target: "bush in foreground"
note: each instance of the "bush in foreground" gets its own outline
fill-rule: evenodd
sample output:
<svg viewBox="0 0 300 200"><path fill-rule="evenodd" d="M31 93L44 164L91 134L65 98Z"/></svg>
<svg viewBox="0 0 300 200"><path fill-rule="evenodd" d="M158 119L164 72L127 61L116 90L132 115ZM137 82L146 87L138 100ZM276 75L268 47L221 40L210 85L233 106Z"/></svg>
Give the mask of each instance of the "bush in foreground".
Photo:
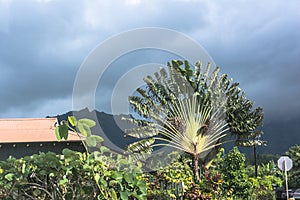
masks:
<svg viewBox="0 0 300 200"><path fill-rule="evenodd" d="M0 199L144 199L146 194L146 183L142 176L141 170L141 166L130 166L130 160L125 159L120 156L112 162L112 157L99 153L89 155L65 149L62 156L51 152L38 154L18 159L12 158L0 162L0 195Z"/></svg>

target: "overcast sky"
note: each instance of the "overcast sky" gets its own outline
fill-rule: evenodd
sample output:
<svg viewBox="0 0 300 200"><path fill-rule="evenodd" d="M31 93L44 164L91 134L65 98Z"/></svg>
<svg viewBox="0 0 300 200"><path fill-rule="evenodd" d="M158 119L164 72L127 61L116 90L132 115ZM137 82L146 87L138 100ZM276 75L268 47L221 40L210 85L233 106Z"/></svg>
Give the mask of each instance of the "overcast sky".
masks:
<svg viewBox="0 0 300 200"><path fill-rule="evenodd" d="M271 1L251 0L229 1L231 0L211 1L181 0L167 1L150 0L146 1L139 0L115 1L106 0L96 1L51 0L30 0L26 1L8 0L0 0L0 118L17 117L42 117L64 113L72 109L72 98L73 86L77 72L84 60L95 47L108 38L121 32L136 28L151 27L157 27L166 28L181 32L194 39L206 49L222 72L240 83L248 98L255 101L255 105L263 107L266 115L267 120L293 118L299 116L300 102L300 2L296 0L277 0ZM107 111L106 106L110 104L105 95L99 94L97 98L97 109L101 111ZM150 52L148 56L168 59L172 59L170 55ZM144 57L148 63L152 60L138 54L136 58L128 57L132 60L140 60Z"/></svg>

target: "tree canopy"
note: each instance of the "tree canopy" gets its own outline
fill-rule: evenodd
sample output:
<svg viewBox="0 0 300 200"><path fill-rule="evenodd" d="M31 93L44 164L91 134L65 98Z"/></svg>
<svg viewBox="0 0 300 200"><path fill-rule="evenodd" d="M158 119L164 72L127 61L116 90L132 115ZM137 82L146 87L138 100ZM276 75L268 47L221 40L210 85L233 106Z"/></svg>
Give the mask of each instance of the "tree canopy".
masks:
<svg viewBox="0 0 300 200"><path fill-rule="evenodd" d="M294 188L299 188L300 186L300 147L299 145L295 145L295 146L290 147L288 151L285 154L291 158L293 162L293 166L291 170L288 172L289 180L289 187Z"/></svg>
<svg viewBox="0 0 300 200"><path fill-rule="evenodd" d="M135 153L140 156L142 152L150 154L155 146L164 145L175 146L189 154L202 158L203 164L209 163L211 156L210 151L221 143L224 134L228 135L235 136L237 144L245 145L262 133L259 129L262 124L263 116L262 108L253 108L253 102L247 99L244 92L239 88L239 84L227 78L226 74L219 75L220 69L219 67L212 69L209 63L204 67L201 62L197 62L193 67L188 61L174 60L168 63L168 71L164 68L162 68L152 76L147 76L144 80L146 86L137 89L137 95L129 96L129 102L133 110L137 114L128 120L137 126L126 131L127 135L141 139L138 141L129 145L127 150L131 153ZM208 135L215 139L199 141ZM203 151L195 153L195 149L199 149L200 144ZM183 146L195 147L193 153L188 148Z"/></svg>

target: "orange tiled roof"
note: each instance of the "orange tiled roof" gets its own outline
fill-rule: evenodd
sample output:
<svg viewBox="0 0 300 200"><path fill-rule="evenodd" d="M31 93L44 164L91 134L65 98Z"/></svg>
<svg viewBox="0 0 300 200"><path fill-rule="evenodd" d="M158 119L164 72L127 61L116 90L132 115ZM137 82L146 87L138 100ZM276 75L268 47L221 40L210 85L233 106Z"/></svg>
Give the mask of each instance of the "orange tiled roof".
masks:
<svg viewBox="0 0 300 200"><path fill-rule="evenodd" d="M53 142L57 141L55 134L55 128L54 126L57 120L56 118L19 118L15 119L0 119L0 143L5 143L28 142ZM77 135L70 131L68 141L80 141Z"/></svg>

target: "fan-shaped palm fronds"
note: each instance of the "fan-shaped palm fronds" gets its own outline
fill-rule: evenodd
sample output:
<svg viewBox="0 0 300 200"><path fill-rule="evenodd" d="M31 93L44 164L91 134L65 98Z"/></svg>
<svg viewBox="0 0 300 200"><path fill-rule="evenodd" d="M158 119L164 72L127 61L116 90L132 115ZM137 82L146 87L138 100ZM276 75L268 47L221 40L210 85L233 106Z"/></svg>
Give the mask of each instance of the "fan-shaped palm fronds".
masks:
<svg viewBox="0 0 300 200"><path fill-rule="evenodd" d="M166 116L164 115L165 111L161 110L162 113L156 117L158 123L157 126L158 134L166 137L155 137L155 139L163 141L168 143L155 144L152 146L159 146L168 145L182 151L192 154L197 154L197 155L213 148L218 141L225 135L221 134L227 129L223 129L226 125L225 120L220 118L218 115L219 110L218 108L214 109L209 105L202 105L199 101L198 95L194 94L191 98L179 99L177 103L173 105L169 111L170 115ZM176 123L175 123L173 119L176 119Z"/></svg>
<svg viewBox="0 0 300 200"><path fill-rule="evenodd" d="M220 139L225 136L224 132L228 129L224 118L222 118L219 114L221 108L214 108L209 105L203 105L199 100L199 96L195 94L190 98L179 99L177 103L172 106L170 111L171 115L167 116L164 115L165 111L161 110L162 114L156 117L158 123L157 128L160 135L165 137L155 137L155 141L162 141L162 143L151 144L153 146L169 146L189 154L193 156L194 175L199 181L198 165L198 157L200 154L210 150L220 144ZM171 119L176 119L177 123L176 123Z"/></svg>

